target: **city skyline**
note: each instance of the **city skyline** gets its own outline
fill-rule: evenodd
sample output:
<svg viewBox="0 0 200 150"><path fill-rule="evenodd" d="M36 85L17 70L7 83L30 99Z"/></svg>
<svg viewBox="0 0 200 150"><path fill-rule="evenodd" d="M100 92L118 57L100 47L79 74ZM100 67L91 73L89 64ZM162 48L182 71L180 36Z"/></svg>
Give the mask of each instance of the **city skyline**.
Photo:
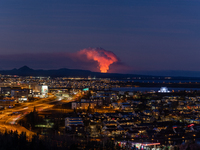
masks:
<svg viewBox="0 0 200 150"><path fill-rule="evenodd" d="M0 2L0 106L0 149L8 150L12 149L23 150L27 149L34 150L38 149L49 150L139 150L164 150L168 149L181 150L185 149L200 150L200 61L199 57L200 53L200 28L200 0L170 0L166 1L154 0L101 0L97 1L91 0L28 0L5 0Z"/></svg>

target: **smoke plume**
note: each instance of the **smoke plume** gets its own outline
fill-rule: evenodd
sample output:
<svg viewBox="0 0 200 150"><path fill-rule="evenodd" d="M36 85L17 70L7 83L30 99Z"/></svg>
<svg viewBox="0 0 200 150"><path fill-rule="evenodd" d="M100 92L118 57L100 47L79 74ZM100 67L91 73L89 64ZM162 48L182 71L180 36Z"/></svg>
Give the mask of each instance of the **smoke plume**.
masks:
<svg viewBox="0 0 200 150"><path fill-rule="evenodd" d="M77 53L80 55L86 55L87 59L97 61L99 66L100 71L103 73L107 73L108 69L109 71L109 66L114 63L119 61L119 60L115 54L109 51L107 51L101 48L88 48L86 49L81 50Z"/></svg>
<svg viewBox="0 0 200 150"><path fill-rule="evenodd" d="M3 69L7 70L8 69L18 68L21 66L27 65L28 66L35 69L59 69L61 68L78 69L94 71L99 71L99 70L103 73L110 72L114 73L115 72L125 72L131 69L127 69L127 66L121 62L120 61L116 56L115 54L109 51L107 51L101 48L87 48L73 53L67 52L42 53L30 53L16 54L4 55L0 55L0 70ZM109 66L112 64L112 67Z"/></svg>

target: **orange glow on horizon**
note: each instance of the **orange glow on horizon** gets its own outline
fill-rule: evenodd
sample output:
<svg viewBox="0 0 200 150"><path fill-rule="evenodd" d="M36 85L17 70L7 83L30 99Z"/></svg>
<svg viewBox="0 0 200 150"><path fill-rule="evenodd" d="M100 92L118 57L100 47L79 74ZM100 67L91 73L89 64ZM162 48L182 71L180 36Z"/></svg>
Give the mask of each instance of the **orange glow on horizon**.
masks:
<svg viewBox="0 0 200 150"><path fill-rule="evenodd" d="M103 73L107 73L108 69L109 71L109 66L115 62L119 61L118 60L115 54L111 52L107 51L103 49L94 49L90 48L88 49L84 49L78 52L81 54L82 54L86 55L88 59L93 60L98 62L99 68L102 74Z"/></svg>

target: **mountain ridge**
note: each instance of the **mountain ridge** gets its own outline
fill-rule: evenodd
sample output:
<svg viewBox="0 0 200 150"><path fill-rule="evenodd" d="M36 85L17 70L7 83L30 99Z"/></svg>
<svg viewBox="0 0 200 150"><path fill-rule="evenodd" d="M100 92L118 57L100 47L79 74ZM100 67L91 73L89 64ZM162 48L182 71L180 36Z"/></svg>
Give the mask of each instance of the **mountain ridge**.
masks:
<svg viewBox="0 0 200 150"><path fill-rule="evenodd" d="M38 69L36 70L29 67L25 65L26 66L23 66L18 69L15 68L11 70L0 70L0 74L7 75L11 75L28 76L43 76L60 77L86 77L91 76L89 77L106 78L125 78L139 76L143 76L141 75L129 74L111 73L107 73L93 72L89 70L73 69L64 68L56 69L52 69L48 70Z"/></svg>
<svg viewBox="0 0 200 150"><path fill-rule="evenodd" d="M164 77L168 77L170 76L165 70L164 74L161 74L162 71L156 73L155 70L152 74L150 71L148 75L148 71L144 72L136 72L132 74L113 73L107 73L93 72L89 70L73 69L64 68L56 69L52 69L48 70L38 69L36 70L29 67L25 65L26 66L23 66L18 69L15 68L11 70L0 70L0 74L6 75L10 75L29 76L42 76L61 77L83 77L85 78L89 76L91 77L104 78L117 78L124 79L138 77L142 77L148 79L147 77L156 77L155 79L160 79L157 77L160 77L164 79ZM173 76L172 74L173 79L181 78L185 79L194 78L200 79L200 72L193 72L197 75L199 74L199 76L195 77L185 76L181 76L177 74L177 76ZM192 71L176 71L183 73L183 72L192 74Z"/></svg>

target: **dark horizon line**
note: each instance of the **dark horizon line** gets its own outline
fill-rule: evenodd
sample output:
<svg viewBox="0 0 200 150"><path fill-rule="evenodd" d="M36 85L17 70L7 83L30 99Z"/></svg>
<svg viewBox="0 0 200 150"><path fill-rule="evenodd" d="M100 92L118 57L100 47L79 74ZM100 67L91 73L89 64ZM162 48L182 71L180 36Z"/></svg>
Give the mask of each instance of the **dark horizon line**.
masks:
<svg viewBox="0 0 200 150"><path fill-rule="evenodd" d="M133 76L140 77L138 76L145 77L163 77L182 78L200 78L200 71L193 71L175 70L171 70L145 71L135 71L131 73L106 73L96 72L88 70L80 69L71 69L67 68L53 69L33 69L29 67L26 65L23 66L17 69L15 68L8 70L0 70L0 72L4 74L7 72L7 73L11 72L13 74L16 70L16 73L22 74L24 74L25 71L25 74L30 75L31 73L31 71L37 71L32 74L39 74L39 71L43 72L43 73L40 74L44 74L45 71L46 72L45 75L49 70L51 74L53 71L53 76L56 76L56 71L58 74L58 76L60 76L59 71L64 70L65 70L66 75L69 76L68 73L74 74L70 76L77 76L77 74L73 72L76 72L83 73L80 75L85 76L86 76L86 73L89 76L95 76L95 75L106 78L107 76L110 77L114 76L117 77L124 78L135 77ZM172 74L167 74L167 73L171 73ZM62 75L63 77L63 73L61 73ZM25 75L21 75L23 76ZM67 71L68 70L70 71Z"/></svg>

